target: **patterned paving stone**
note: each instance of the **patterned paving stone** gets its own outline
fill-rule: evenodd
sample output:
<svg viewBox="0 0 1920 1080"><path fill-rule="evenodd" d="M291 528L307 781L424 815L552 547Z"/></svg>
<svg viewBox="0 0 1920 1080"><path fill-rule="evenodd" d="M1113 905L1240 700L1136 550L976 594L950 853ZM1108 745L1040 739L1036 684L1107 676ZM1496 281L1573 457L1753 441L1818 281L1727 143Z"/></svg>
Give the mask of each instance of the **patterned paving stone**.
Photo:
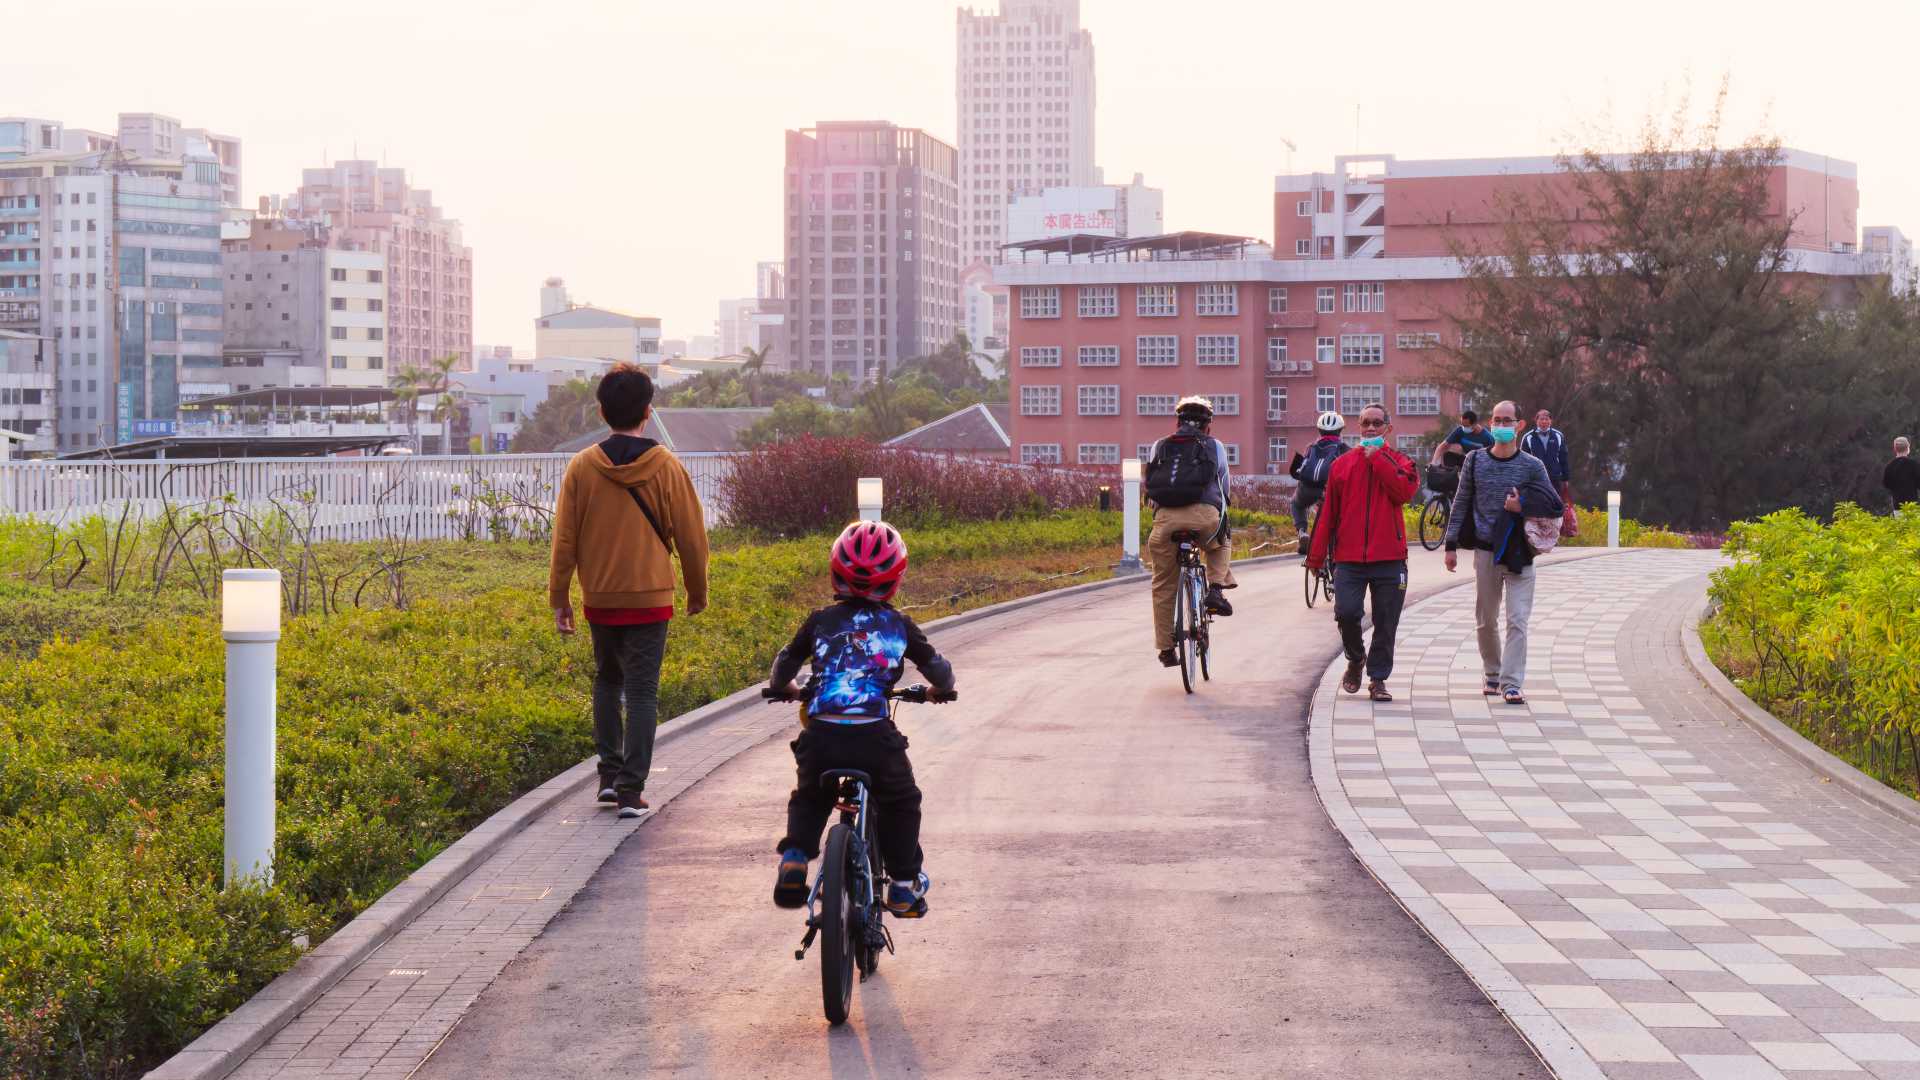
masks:
<svg viewBox="0 0 1920 1080"><path fill-rule="evenodd" d="M1687 669L1679 629L1697 611L1716 553L1639 552L1542 568L1535 602L1526 707L1482 698L1469 589L1443 594L1410 610L1402 621L1398 656L1412 693L1384 706L1339 693L1331 672L1317 699L1312 738L1316 785L1358 855L1508 1013L1563 1076L1920 1076L1920 838L1918 829L1827 785L1739 721Z"/></svg>

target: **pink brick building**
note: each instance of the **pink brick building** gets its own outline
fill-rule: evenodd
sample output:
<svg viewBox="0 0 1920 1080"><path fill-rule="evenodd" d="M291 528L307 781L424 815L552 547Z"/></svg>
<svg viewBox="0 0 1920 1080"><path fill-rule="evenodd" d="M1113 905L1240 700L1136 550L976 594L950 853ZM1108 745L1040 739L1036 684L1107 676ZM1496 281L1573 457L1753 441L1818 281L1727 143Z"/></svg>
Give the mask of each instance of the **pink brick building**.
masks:
<svg viewBox="0 0 1920 1080"><path fill-rule="evenodd" d="M1464 297L1463 268L1448 252L1447 234L1492 237L1499 191L1569 183L1551 157L1401 162L1389 156L1336 157L1334 172L1275 178L1274 246L1198 232L1120 241L1081 237L1010 251L994 279L1012 290L1009 352L1014 460L1099 464L1137 455L1173 426L1172 405L1181 394L1205 393L1217 403L1216 431L1240 470L1283 473L1292 453L1312 440L1314 416L1329 409L1351 416L1369 401L1383 401L1393 414L1402 446L1414 444L1462 408L1461 396L1437 385L1430 370L1435 347L1458 336L1448 314ZM1776 213L1795 213L1796 273L1831 283L1895 270L1888 255L1858 250L1856 169L1848 162L1788 150L1774 180Z"/></svg>

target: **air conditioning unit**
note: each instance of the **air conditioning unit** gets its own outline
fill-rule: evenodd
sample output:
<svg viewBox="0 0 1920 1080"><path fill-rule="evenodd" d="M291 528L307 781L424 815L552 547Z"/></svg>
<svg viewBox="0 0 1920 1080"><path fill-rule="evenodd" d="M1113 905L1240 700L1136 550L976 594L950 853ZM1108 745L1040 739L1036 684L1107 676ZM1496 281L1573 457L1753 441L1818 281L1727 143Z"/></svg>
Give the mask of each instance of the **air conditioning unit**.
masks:
<svg viewBox="0 0 1920 1080"><path fill-rule="evenodd" d="M1267 462L1265 470L1267 474L1274 475L1280 475L1282 472L1282 463L1278 462Z"/></svg>

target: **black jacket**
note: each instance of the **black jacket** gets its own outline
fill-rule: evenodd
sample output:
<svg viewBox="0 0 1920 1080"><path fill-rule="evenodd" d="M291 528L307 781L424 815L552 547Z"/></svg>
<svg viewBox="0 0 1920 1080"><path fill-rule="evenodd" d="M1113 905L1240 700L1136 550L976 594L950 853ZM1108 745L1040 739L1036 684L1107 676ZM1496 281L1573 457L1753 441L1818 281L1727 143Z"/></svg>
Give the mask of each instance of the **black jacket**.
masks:
<svg viewBox="0 0 1920 1080"><path fill-rule="evenodd" d="M1883 484L1892 494L1895 506L1920 501L1920 463L1909 457L1895 457L1883 470Z"/></svg>
<svg viewBox="0 0 1920 1080"><path fill-rule="evenodd" d="M1497 534L1491 547L1498 562L1517 574L1535 561L1535 554L1525 532L1525 518L1559 518L1564 512L1564 506L1555 490L1534 480L1521 487L1520 498L1522 509L1520 513L1507 512L1502 515Z"/></svg>

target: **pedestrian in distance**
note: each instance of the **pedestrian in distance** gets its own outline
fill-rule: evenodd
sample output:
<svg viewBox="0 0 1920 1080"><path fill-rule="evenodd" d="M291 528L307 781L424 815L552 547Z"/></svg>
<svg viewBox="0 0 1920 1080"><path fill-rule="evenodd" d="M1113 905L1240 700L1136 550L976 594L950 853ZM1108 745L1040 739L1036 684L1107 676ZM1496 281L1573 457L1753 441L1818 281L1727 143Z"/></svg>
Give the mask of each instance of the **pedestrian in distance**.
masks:
<svg viewBox="0 0 1920 1080"><path fill-rule="evenodd" d="M669 449L640 434L652 410L653 382L642 368L619 362L603 376L596 391L601 415L611 430L607 439L576 454L566 468L557 497L550 564L549 599L558 632L569 636L577 631L570 586L578 575L596 664L591 711L599 766L598 802L617 805L620 817L639 817L649 806L643 796L654 748L660 672L675 599L673 557L677 553L687 596L685 614L695 616L707 607L709 545L701 503L687 470Z"/></svg>
<svg viewBox="0 0 1920 1080"><path fill-rule="evenodd" d="M1909 503L1920 502L1920 465L1911 458L1911 445L1908 437L1902 436L1895 439L1893 444L1894 458L1884 467L1882 482L1891 495L1896 510Z"/></svg>
<svg viewBox="0 0 1920 1080"><path fill-rule="evenodd" d="M1526 432L1521 438L1521 448L1541 460L1560 500L1565 506L1560 533L1563 537L1577 536L1578 520L1573 507L1570 486L1570 464L1564 432L1554 426L1553 416L1548 409L1542 408L1535 415L1533 429Z"/></svg>
<svg viewBox="0 0 1920 1080"><path fill-rule="evenodd" d="M1362 437L1357 452L1348 452L1334 462L1306 561L1308 569L1318 570L1331 559L1334 564L1335 617L1347 663L1341 686L1347 693L1359 693L1364 665L1371 701L1388 702L1394 700L1386 685L1393 668L1395 635L1408 588L1407 549L1404 508L1420 486L1415 464L1386 443L1393 426L1383 404L1365 405L1356 419ZM1370 646L1362 637L1361 622L1370 597L1374 628Z"/></svg>
<svg viewBox="0 0 1920 1080"><path fill-rule="evenodd" d="M1564 511L1542 462L1519 447L1522 426L1515 403L1505 400L1492 409L1489 427L1495 446L1474 451L1466 459L1445 536L1445 567L1457 573L1457 550L1472 550L1476 584L1476 625L1478 649L1483 663L1483 695L1501 697L1508 705L1526 704L1523 687L1527 661L1529 620L1534 601L1536 570L1525 535L1526 517L1558 516ZM1504 642L1499 628L1503 599L1506 619Z"/></svg>

